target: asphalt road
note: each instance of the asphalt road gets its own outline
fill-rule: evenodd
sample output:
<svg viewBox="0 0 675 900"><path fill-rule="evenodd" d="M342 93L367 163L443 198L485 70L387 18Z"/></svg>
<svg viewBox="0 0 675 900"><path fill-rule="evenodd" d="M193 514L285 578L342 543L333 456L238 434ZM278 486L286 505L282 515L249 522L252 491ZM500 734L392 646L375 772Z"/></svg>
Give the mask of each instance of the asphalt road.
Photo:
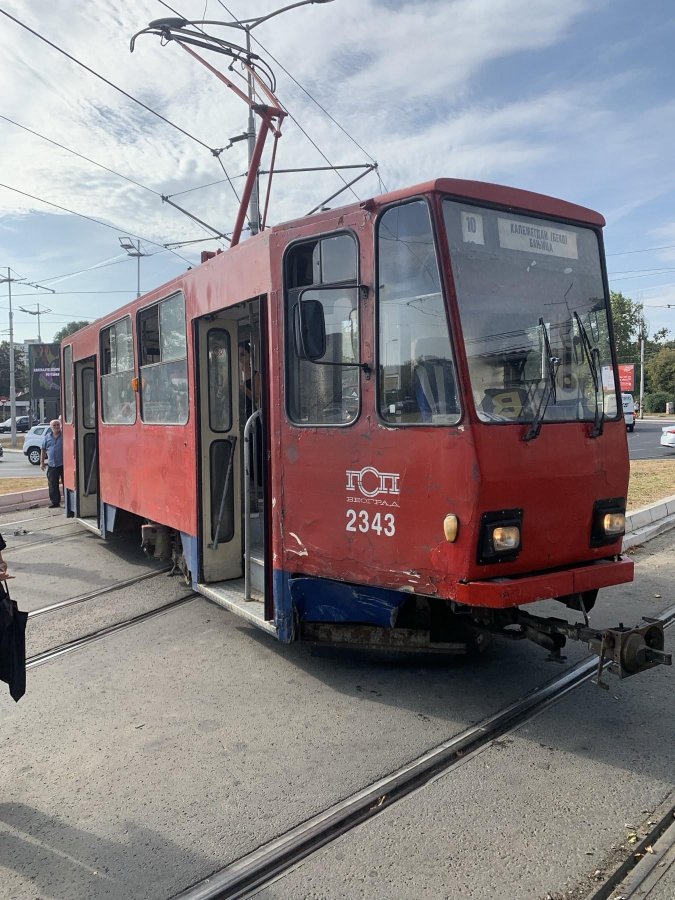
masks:
<svg viewBox="0 0 675 900"><path fill-rule="evenodd" d="M39 482L36 487L42 486L42 482L46 480L45 475L38 466L34 466L30 464L27 458L20 449L16 451L11 450L5 447L3 456L0 460L0 478L35 477ZM23 444L23 434L21 437L21 444Z"/></svg>
<svg viewBox="0 0 675 900"><path fill-rule="evenodd" d="M657 419L645 419L636 421L634 433L627 433L630 460L653 459L660 459L664 458L675 459L675 449L664 448L659 444L662 431L662 427L666 425L675 425L675 418L661 418Z"/></svg>
<svg viewBox="0 0 675 900"><path fill-rule="evenodd" d="M565 664L554 665L539 646L498 641L480 660L386 659L347 653L315 655L307 644L281 645L200 597L187 604L28 671L28 694L17 705L0 689L0 895L18 900L53 897L63 900L163 900L400 766L528 692L586 654L583 646L570 645ZM673 670L659 669L623 681L613 680L607 693L587 684L459 768L323 850L261 894L268 900L319 897L323 900L439 898L458 900L541 900L585 887L617 855L632 854L627 838L672 792L675 767ZM0 514L0 527L9 545L4 555L16 577L11 590L25 609L51 603L155 567L141 555L136 534L104 543L60 515L34 511ZM27 654L191 594L180 580L164 575L29 621ZM635 549L636 583L603 590L592 618L598 628L654 614L673 603L672 572L675 531Z"/></svg>

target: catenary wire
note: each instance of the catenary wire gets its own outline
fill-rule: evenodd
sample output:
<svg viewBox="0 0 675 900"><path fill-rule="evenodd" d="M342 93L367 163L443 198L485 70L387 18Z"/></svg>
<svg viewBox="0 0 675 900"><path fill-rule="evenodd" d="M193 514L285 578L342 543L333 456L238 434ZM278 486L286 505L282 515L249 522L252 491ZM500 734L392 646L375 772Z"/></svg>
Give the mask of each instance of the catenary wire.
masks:
<svg viewBox="0 0 675 900"><path fill-rule="evenodd" d="M0 119L4 120L21 129L41 139L84 160L93 165L98 167L143 189L152 193L161 198L161 193L148 186L143 184L96 161L87 156L48 137L0 113Z"/></svg>
<svg viewBox="0 0 675 900"><path fill-rule="evenodd" d="M121 88L105 77L101 75L57 45L0 7L0 13L4 15L45 43L126 97L186 136L211 152L213 148L199 138L187 131Z"/></svg>
<svg viewBox="0 0 675 900"><path fill-rule="evenodd" d="M286 108L289 117L321 156L336 173L346 188L348 186L346 180L325 153L321 149L290 111ZM219 3L232 18L236 20L236 18L232 12L223 2L223 0L218 0ZM361 201L360 197L352 187L348 188L358 201ZM251 35L252 39L267 53L268 52L258 40ZM162 0L158 0L164 5L166 5Z"/></svg>
<svg viewBox="0 0 675 900"><path fill-rule="evenodd" d="M124 233L150 244L165 249L163 244L140 236L131 231L102 221L78 212L3 183L0 183L0 187L4 188L29 198L53 207L67 213L71 214L120 233ZM185 257L173 250L168 251L192 267L193 263Z"/></svg>
<svg viewBox="0 0 675 900"><path fill-rule="evenodd" d="M89 157L50 138L4 115L0 114L0 119L4 120L25 131L39 138L52 144L57 147L78 157L97 167L114 175L136 186L153 194L158 197L162 198L162 194L154 189L109 167L94 160ZM206 227L199 223L202 228L207 231Z"/></svg>
<svg viewBox="0 0 675 900"><path fill-rule="evenodd" d="M226 177L226 181L227 181L238 202L241 204L240 198L231 178L224 165L221 158L221 149L211 149L212 154L218 161ZM186 18L168 4L162 0L158 0L159 3L167 9L184 19ZM250 220L247 214L246 216L246 221L250 229ZM198 26L194 26L200 31L205 34L204 30Z"/></svg>
<svg viewBox="0 0 675 900"><path fill-rule="evenodd" d="M301 89L318 108L353 142L355 146L369 158L373 163L377 165L376 160L322 105L284 66L256 37L251 34L252 39L274 62L291 80L297 87ZM217 0L220 4L233 19L237 18L222 0ZM378 178L385 191L387 190L386 186L380 175L378 169Z"/></svg>

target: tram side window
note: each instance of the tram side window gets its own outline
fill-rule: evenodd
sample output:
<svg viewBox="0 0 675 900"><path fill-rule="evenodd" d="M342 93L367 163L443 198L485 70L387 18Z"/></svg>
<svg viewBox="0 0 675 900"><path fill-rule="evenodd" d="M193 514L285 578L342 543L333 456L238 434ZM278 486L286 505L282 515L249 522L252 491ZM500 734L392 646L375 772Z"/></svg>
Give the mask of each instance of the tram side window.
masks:
<svg viewBox="0 0 675 900"><path fill-rule="evenodd" d="M73 420L73 398L72 381L73 375L72 352L72 346L68 345L64 350L63 357L63 373L64 395L64 421L71 424Z"/></svg>
<svg viewBox="0 0 675 900"><path fill-rule="evenodd" d="M379 412L384 420L393 424L455 424L460 418L457 378L430 217L426 202L418 200L388 209L379 220L378 227L378 387Z"/></svg>
<svg viewBox="0 0 675 900"><path fill-rule="evenodd" d="M153 424L185 424L188 419L188 392L186 328L184 295L178 293L140 312L138 320L140 373L141 413L143 422Z"/></svg>
<svg viewBox="0 0 675 900"><path fill-rule="evenodd" d="M359 360L358 269L358 247L352 235L344 233L302 243L293 247L287 255L285 266L286 294L286 354L287 358L286 385L288 416L294 423L304 425L342 425L351 423L358 415L360 397ZM322 358L314 361L298 358L294 335L294 323L298 304L308 300L319 301L323 308L326 332L326 350Z"/></svg>
<svg viewBox="0 0 675 900"><path fill-rule="evenodd" d="M136 420L136 400L132 382L134 375L134 365L132 324L129 316L101 331L101 356L102 418L104 422L111 424L133 424Z"/></svg>

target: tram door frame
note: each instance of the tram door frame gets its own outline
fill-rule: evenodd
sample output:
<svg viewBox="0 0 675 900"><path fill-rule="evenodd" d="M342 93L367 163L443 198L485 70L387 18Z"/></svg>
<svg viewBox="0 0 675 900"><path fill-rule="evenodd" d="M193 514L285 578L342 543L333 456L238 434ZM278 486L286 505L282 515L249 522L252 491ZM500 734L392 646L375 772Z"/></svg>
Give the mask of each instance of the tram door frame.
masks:
<svg viewBox="0 0 675 900"><path fill-rule="evenodd" d="M239 436L239 415L238 318L222 311L197 320L195 324L196 354L198 365L199 477L199 521L201 582L210 583L241 578L243 574L242 554L243 546L241 487L243 477ZM210 361L217 367L217 357L224 354L228 356L226 370L210 367ZM212 384L211 372L228 383ZM219 530L218 523L221 507L223 512ZM229 404L229 410L223 410L223 403ZM221 423L212 421L221 416ZM227 491L223 491L229 477Z"/></svg>
<svg viewBox="0 0 675 900"><path fill-rule="evenodd" d="M97 384L97 361L95 355L85 359L74 361L76 463L75 468L76 500L76 514L78 518L94 518L98 524L100 518L99 467L98 449L99 445L98 429L99 419ZM91 371L91 382L84 381ZM93 410L93 425L90 414Z"/></svg>

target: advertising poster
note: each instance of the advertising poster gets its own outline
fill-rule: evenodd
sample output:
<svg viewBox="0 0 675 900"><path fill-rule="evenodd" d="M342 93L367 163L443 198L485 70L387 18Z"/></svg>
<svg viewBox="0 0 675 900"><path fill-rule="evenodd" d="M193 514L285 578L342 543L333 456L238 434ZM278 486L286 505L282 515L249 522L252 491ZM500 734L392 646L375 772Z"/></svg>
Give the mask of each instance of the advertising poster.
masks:
<svg viewBox="0 0 675 900"><path fill-rule="evenodd" d="M29 352L29 366L30 392L32 400L60 400L60 344L56 343L50 344L30 344L28 348Z"/></svg>

